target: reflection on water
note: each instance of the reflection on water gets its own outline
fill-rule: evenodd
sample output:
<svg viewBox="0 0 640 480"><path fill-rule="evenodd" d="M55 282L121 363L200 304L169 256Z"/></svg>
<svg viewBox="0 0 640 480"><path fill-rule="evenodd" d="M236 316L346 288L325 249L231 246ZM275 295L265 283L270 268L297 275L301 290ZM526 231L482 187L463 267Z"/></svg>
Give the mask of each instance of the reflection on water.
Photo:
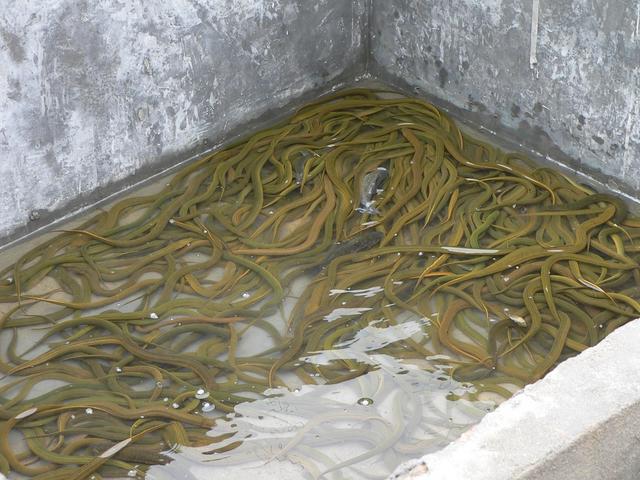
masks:
<svg viewBox="0 0 640 480"><path fill-rule="evenodd" d="M243 478L382 479L403 460L442 448L524 384L542 377L560 361L583 350L640 313L639 222L618 198L593 192L554 171L529 165L525 159L463 135L446 115L422 101L404 98L382 99L376 92L356 90L310 105L283 123L189 166L142 196L126 199L8 260L0 277L0 472L14 479L63 480L117 478Z"/></svg>
<svg viewBox="0 0 640 480"><path fill-rule="evenodd" d="M213 437L225 437L215 447L185 448L173 456L177 461L162 467L152 467L147 476L156 479L188 478L242 478L242 474L271 479L291 471L294 478L361 479L385 479L401 461L441 449L478 421L497 404L494 400L473 400L478 392L472 384L457 382L450 377L445 369L437 367L431 371L386 355L367 354L366 350L375 350L370 342L365 350L330 350L305 358L306 362L325 364L338 359L349 358L368 363L376 369L360 377L335 385L305 385L293 390L279 389L269 392L269 398L239 405L235 411L208 433ZM367 337L381 346L394 341L389 331L376 340L376 332L384 329L374 329ZM241 441L240 446L229 450L225 448ZM190 477L183 477L185 470L191 471ZM396 340L408 337L400 335Z"/></svg>
<svg viewBox="0 0 640 480"><path fill-rule="evenodd" d="M472 383L455 381L451 375L451 356L434 356L402 360L377 352L392 344L409 340L428 342L429 319L409 319L399 324L385 327L382 319L373 321L347 340L336 343L333 349L313 352L299 359L298 365L313 368L347 360L370 367L366 374L335 384L323 383L324 379L317 373L315 379L319 384L306 384L292 376L287 387L273 388L264 392L265 399L240 404L207 433L213 443L200 447L179 447L163 453L173 461L148 469L147 478L159 480L225 478L270 478L384 479L403 461L440 449L459 436L505 398ZM349 316L360 315L372 308L337 308L323 318L328 322ZM381 289L372 288L343 292L358 297L365 291L384 300Z"/></svg>

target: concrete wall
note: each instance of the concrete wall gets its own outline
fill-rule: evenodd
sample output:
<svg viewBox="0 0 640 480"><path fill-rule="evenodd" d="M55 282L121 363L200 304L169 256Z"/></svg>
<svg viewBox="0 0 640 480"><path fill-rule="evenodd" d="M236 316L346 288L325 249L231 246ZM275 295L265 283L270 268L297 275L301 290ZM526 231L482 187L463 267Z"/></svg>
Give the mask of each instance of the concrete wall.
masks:
<svg viewBox="0 0 640 480"><path fill-rule="evenodd" d="M373 0L371 70L374 76L434 98L475 123L587 172L615 177L609 185L637 195L640 191L640 2L634 0ZM533 10L534 3L539 3L535 60L537 64L530 63Z"/></svg>
<svg viewBox="0 0 640 480"><path fill-rule="evenodd" d="M325 90L364 69L363 27L366 0L133 0L129 1L51 0L25 0L2 3L0 16L0 237L20 235L102 196L206 147L205 143L227 138L233 127L286 104L304 92Z"/></svg>
<svg viewBox="0 0 640 480"><path fill-rule="evenodd" d="M315 0L151 0L91 2L87 0L27 0L8 3L0 9L0 196L0 239L20 236L148 175L228 138L250 119L279 109L305 93L310 96L341 84L348 84L363 73L430 98L471 121L579 169L613 176L609 186L640 195L640 8L636 0ZM539 2L535 65L530 65L532 4Z"/></svg>

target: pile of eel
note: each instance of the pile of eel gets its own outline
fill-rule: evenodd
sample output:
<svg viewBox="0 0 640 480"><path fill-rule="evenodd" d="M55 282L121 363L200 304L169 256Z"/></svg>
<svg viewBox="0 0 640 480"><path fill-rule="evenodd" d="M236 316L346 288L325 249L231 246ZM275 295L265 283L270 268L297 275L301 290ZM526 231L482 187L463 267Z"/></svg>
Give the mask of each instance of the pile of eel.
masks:
<svg viewBox="0 0 640 480"><path fill-rule="evenodd" d="M620 199L593 190L552 169L535 165L519 153L508 153L463 133L446 114L422 100L363 89L342 91L308 105L283 122L187 165L153 194L124 199L80 225L36 246L0 273L0 473L46 480L145 476L148 467L171 461L167 453L186 447L215 447L222 439L205 435L234 406L264 397L266 389L289 385L292 377L305 384L335 384L359 377L376 367L347 357L321 365L299 360L317 352L338 348L374 321L377 328L393 328L410 318L422 320L423 334L380 346L379 352L407 362L436 356L456 381L471 382L477 390L510 394L502 385L520 386L541 378L560 361L595 344L617 327L639 316L640 219L633 217ZM242 342L249 336L262 339L258 350L247 354ZM358 309L359 315L330 315L340 309ZM369 290L373 295L348 295Z"/></svg>

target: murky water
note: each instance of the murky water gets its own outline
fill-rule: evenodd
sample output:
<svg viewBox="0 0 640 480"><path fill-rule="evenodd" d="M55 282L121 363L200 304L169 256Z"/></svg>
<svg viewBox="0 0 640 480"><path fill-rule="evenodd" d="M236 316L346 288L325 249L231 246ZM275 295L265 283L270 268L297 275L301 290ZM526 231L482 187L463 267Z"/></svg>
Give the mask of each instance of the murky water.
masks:
<svg viewBox="0 0 640 480"><path fill-rule="evenodd" d="M543 376L560 361L589 347L640 312L638 259L640 223L617 197L596 193L561 174L463 135L446 115L422 101L357 89L308 106L287 121L187 167L172 177L46 239L1 256L7 268L0 274L1 307L0 470L11 478L152 478L156 479L235 478L385 479L400 462L439 449L455 439L522 386Z"/></svg>

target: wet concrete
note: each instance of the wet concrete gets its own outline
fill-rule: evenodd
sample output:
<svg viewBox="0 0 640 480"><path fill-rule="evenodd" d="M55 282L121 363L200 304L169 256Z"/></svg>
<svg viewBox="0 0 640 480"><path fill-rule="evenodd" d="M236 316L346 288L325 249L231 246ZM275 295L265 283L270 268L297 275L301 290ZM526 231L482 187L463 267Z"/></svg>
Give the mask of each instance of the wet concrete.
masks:
<svg viewBox="0 0 640 480"><path fill-rule="evenodd" d="M374 0L371 25L372 45L370 68L374 76L390 84L408 87L416 93L458 110L459 114L474 123L603 180L607 178L611 187L636 195L640 192L640 26L640 4L633 0L612 1L464 0L456 2L397 0L392 2ZM538 21L533 15L533 4L539 4Z"/></svg>
<svg viewBox="0 0 640 480"><path fill-rule="evenodd" d="M306 93L316 95L352 79L364 69L365 0L320 0L312 3L299 0L184 0L133 2L110 0L102 2L59 0L44 3L33 0L8 3L0 9L0 169L3 184L0 193L0 238L18 237L142 179L242 132L253 125L249 122L269 112L271 121L284 106Z"/></svg>
<svg viewBox="0 0 640 480"><path fill-rule="evenodd" d="M300 103L293 99L309 98L366 75L428 98L475 125L595 177L612 188L637 196L640 192L640 9L633 0L618 2L464 0L456 3L370 0L304 2L300 0L177 0L126 5L113 0L98 4L57 0L43 6L34 0L11 4L0 11L0 171L4 180L0 195L0 236L6 241L34 230L241 133L255 124L247 123L261 115L267 121ZM538 22L533 22L532 5L539 3Z"/></svg>

